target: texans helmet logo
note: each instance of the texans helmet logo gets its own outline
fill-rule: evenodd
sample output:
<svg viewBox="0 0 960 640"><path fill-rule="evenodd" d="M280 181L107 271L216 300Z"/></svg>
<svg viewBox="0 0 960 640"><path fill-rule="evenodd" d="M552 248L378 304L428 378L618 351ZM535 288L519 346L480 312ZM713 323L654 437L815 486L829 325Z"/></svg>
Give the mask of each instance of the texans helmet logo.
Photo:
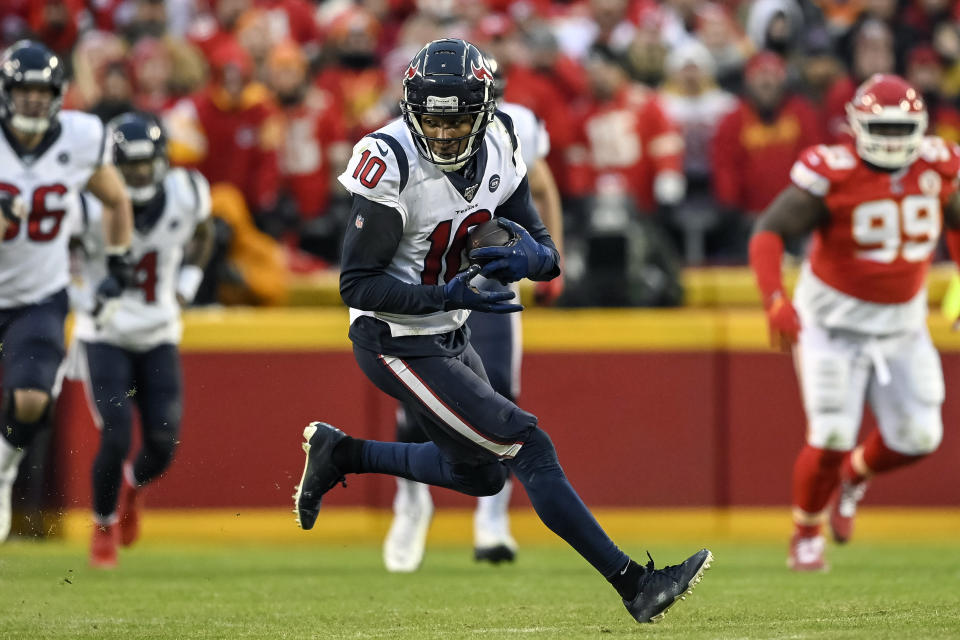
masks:
<svg viewBox="0 0 960 640"><path fill-rule="evenodd" d="M492 82L494 79L491 73L486 67L482 65L478 67L474 61L471 61L471 67L473 75L479 80L483 81L488 80Z"/></svg>
<svg viewBox="0 0 960 640"><path fill-rule="evenodd" d="M412 79L416 74L419 67L420 61L419 59L414 62L410 64L406 72L405 77L407 79Z"/></svg>

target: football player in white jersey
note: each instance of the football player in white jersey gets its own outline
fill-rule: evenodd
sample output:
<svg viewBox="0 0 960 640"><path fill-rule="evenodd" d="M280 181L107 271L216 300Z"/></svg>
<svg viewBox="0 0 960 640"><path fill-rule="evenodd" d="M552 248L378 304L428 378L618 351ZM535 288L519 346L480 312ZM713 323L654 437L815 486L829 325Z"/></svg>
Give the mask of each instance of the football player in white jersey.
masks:
<svg viewBox="0 0 960 640"><path fill-rule="evenodd" d="M342 298L351 308L350 336L358 365L375 384L415 414L431 441L422 444L353 439L331 425L314 421L304 429L306 464L294 497L298 524L306 530L315 526L323 495L351 473L384 473L477 496L497 494L511 471L524 487L539 517L610 581L637 622L653 622L699 581L713 556L704 548L679 565L657 569L634 562L613 543L569 484L550 439L534 417L497 392L490 385L464 324L471 310L510 313L522 310L511 292L484 292L470 285L477 273L502 281L549 280L559 275L559 254L530 200L530 188L511 119L496 108L492 70L474 45L459 39L431 41L413 58L403 77L402 117L359 141L341 181L353 195L351 216L345 237L340 284ZM517 238L511 246L474 249L469 258L487 264L460 269L467 230L494 217Z"/></svg>
<svg viewBox="0 0 960 640"><path fill-rule="evenodd" d="M182 388L178 345L181 335L180 309L192 301L203 278L203 271L213 247L209 184L198 172L168 168L165 139L160 124L152 116L129 113L110 121L114 160L121 172L134 207L134 231L131 249L133 272L130 284L121 295L102 304L82 288L84 283L96 283L103 277L103 243L98 229L101 206L91 198L86 198L88 230L81 242L84 255L80 290L73 292L77 313L75 352L71 354L87 366L81 368L96 421L101 430L100 446L93 467L93 500L94 526L89 563L101 569L116 566L118 545L129 546L138 538L140 489L169 468L178 438L182 409ZM143 443L132 464L123 464L130 450L133 407L139 409Z"/></svg>
<svg viewBox="0 0 960 640"><path fill-rule="evenodd" d="M527 107L503 101L505 80L496 61L488 55L486 59L493 71L498 109L512 120L523 160L527 167L531 198L561 256L563 230L560 197L553 175L545 159L550 149L550 139L542 121ZM520 314L501 314L478 311L471 314L467 321L471 343L479 355L491 385L497 393L516 403L520 390L521 340ZM397 477L397 490L393 504L394 518L384 543L383 555L386 568L392 572L410 572L418 570L424 555L426 538L433 512L433 503L428 485ZM509 507L513 481L509 477L496 495L479 497L474 515L474 559L494 564L515 559L517 544L510 532ZM424 442L428 439L422 428L400 406L397 421L397 440L401 442ZM537 301L546 304L555 301L562 291L562 276L536 283ZM520 291L516 283L506 285L479 277L473 283L483 291Z"/></svg>
<svg viewBox="0 0 960 640"><path fill-rule="evenodd" d="M11 488L24 452L48 418L58 369L64 354L64 321L68 307L66 290L69 280L68 244L74 219L67 213L75 209L80 190L88 190L103 201L107 269L98 289L102 298L118 295L127 274L126 253L129 247L132 224L131 207L120 176L110 162L106 128L95 116L74 111L60 111L66 81L62 62L42 44L23 40L6 49L0 59L0 277L0 338L2 342L3 388L0 437L0 543L7 538L11 524Z"/></svg>

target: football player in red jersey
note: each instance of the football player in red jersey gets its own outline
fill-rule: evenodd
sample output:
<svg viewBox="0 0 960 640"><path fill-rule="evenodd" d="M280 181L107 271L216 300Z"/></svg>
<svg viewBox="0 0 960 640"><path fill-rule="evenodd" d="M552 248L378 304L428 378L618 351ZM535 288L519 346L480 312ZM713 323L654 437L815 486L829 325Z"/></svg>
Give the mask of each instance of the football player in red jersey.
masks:
<svg viewBox="0 0 960 640"><path fill-rule="evenodd" d="M851 537L854 512L871 476L913 463L935 451L941 441L944 386L941 364L926 327L926 274L943 225L952 258L960 261L960 201L957 178L960 167L960 148L926 135L928 112L919 92L898 76L879 74L862 83L846 110L856 141L834 146L814 146L803 151L791 171L791 185L784 189L759 220L750 245L750 259L765 306L773 346L794 353L808 424L806 444L796 459L793 474L793 515L795 526L787 564L794 570L826 569L821 523L835 493L830 521L835 540L843 543ZM791 303L785 294L780 271L784 236L813 232L813 238ZM869 402L880 428L857 446L864 401Z"/></svg>

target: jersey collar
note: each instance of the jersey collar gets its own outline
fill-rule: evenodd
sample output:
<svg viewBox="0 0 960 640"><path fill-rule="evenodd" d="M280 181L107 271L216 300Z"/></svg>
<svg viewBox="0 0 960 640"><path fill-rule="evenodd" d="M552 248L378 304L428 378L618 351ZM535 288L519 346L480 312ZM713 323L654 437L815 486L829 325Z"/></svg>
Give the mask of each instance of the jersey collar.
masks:
<svg viewBox="0 0 960 640"><path fill-rule="evenodd" d="M481 184L485 173L488 155L486 148L486 139L476 154L458 171L442 172L466 202L472 202Z"/></svg>
<svg viewBox="0 0 960 640"><path fill-rule="evenodd" d="M11 148L18 157L22 163L29 166L33 164L42 157L47 150L58 140L62 130L58 119L54 118L38 145L32 149L27 149L22 146L19 140L8 127L5 122L0 122L0 129Z"/></svg>

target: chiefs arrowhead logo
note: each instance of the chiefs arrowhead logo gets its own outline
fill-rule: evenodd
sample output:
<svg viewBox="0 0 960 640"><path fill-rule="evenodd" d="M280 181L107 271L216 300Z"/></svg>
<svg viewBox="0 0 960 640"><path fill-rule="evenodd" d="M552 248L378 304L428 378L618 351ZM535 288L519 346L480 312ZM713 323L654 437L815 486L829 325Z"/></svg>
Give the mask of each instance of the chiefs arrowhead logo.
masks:
<svg viewBox="0 0 960 640"><path fill-rule="evenodd" d="M407 79L412 79L417 73L420 63L419 59L410 64L406 72L405 77Z"/></svg>
<svg viewBox="0 0 960 640"><path fill-rule="evenodd" d="M473 75L479 80L483 81L488 80L492 82L494 80L492 75L488 69L484 66L477 66L474 61L471 60L471 67Z"/></svg>

